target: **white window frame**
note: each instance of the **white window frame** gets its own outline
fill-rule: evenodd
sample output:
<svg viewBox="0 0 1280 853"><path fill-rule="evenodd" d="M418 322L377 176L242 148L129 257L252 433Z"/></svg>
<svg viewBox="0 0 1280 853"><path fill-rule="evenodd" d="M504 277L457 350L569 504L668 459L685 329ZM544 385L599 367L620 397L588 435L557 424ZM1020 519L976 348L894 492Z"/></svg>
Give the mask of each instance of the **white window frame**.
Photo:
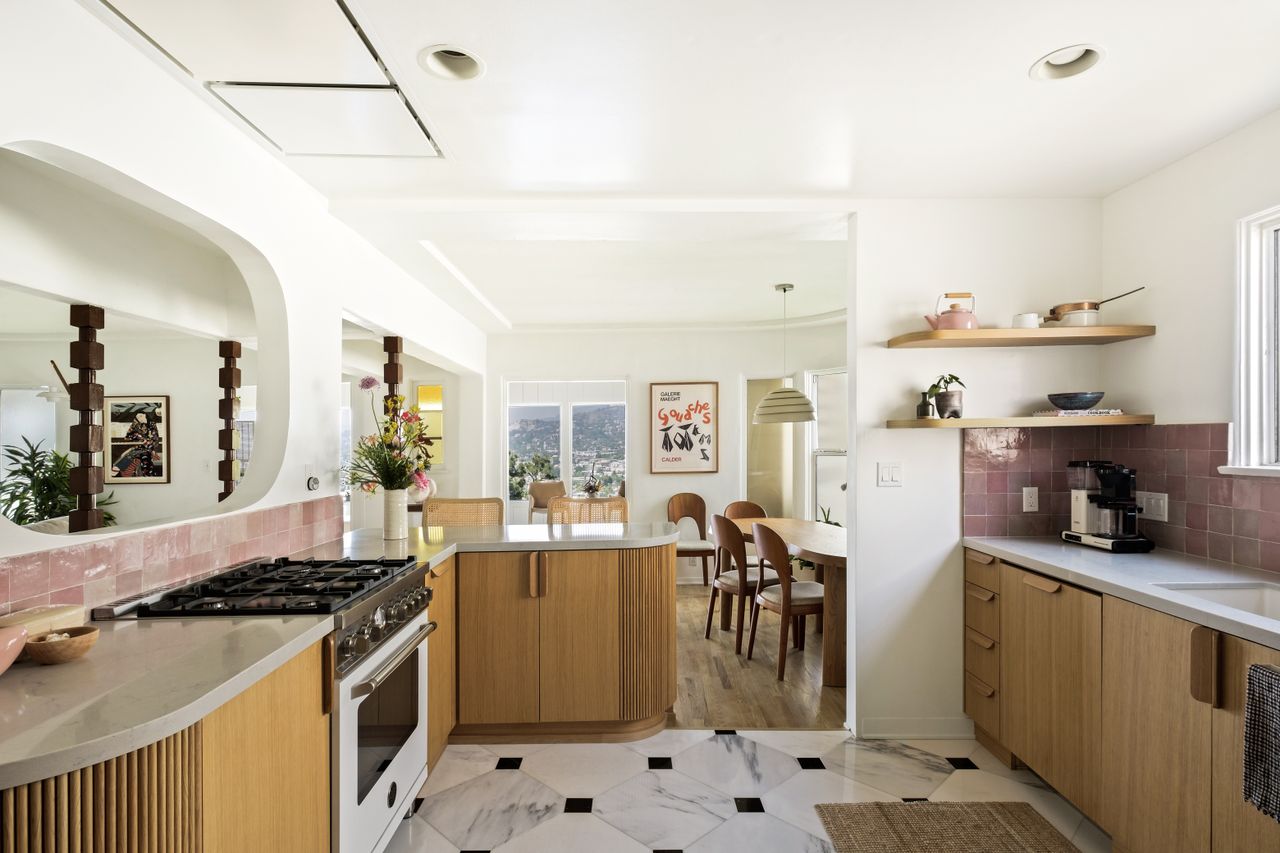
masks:
<svg viewBox="0 0 1280 853"><path fill-rule="evenodd" d="M1280 384L1277 377L1277 343L1280 339L1280 299L1277 263L1277 235L1280 231L1280 205L1241 220L1238 226L1236 353L1234 396L1234 420L1228 465L1221 468L1220 473L1253 476L1280 477L1280 438L1276 435L1280 424Z"/></svg>

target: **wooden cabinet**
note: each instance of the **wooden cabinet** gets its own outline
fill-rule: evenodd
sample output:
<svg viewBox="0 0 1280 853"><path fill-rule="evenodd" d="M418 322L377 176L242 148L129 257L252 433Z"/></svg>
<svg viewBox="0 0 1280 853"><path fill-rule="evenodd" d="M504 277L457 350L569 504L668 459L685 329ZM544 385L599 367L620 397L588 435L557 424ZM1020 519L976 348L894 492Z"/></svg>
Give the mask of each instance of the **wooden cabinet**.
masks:
<svg viewBox="0 0 1280 853"><path fill-rule="evenodd" d="M201 774L203 849L210 851L273 850L330 850L330 718L323 706L322 693L332 676L323 664L321 646L317 643L209 715L202 723ZM162 776L160 788L169 783Z"/></svg>
<svg viewBox="0 0 1280 853"><path fill-rule="evenodd" d="M438 626L428 641L427 649L428 659L428 766L433 769L447 745L449 736L457 722L457 643L456 586L458 573L455 558L450 557L430 571L426 583L434 592L429 608L429 616Z"/></svg>
<svg viewBox="0 0 1280 853"><path fill-rule="evenodd" d="M465 553L458 558L457 606L458 622L458 720L459 724L530 723L539 721L539 644L538 557L536 552Z"/></svg>
<svg viewBox="0 0 1280 853"><path fill-rule="evenodd" d="M1098 776L1100 765L1102 689L1102 596L1002 563L1000 580L1001 686L1000 722L1002 743L1082 811L1098 815Z"/></svg>
<svg viewBox="0 0 1280 853"><path fill-rule="evenodd" d="M1212 850L1216 853L1251 853L1280 850L1280 824L1265 816L1244 800L1241 794L1244 750L1244 706L1248 667L1253 664L1280 666L1280 652L1232 636L1222 635L1218 661L1219 707L1212 711L1213 764L1212 769Z"/></svg>
<svg viewBox="0 0 1280 853"><path fill-rule="evenodd" d="M1109 596L1103 602L1102 812L1094 817L1112 836L1118 852L1205 853L1210 850L1211 798L1210 783L1212 707L1191 695L1192 639L1198 625ZM1234 779L1238 801L1239 778Z"/></svg>
<svg viewBox="0 0 1280 853"><path fill-rule="evenodd" d="M539 628L538 632L540 721L559 722L613 720L620 717L620 680L619 557L618 551L553 551L540 553Z"/></svg>
<svg viewBox="0 0 1280 853"><path fill-rule="evenodd" d="M974 720L976 738L1004 760L1011 761L1007 753L999 744L1001 733L1000 716L1001 652L999 639L1001 630L1000 579L1000 563L994 557L970 550L965 553L964 648L965 679L964 688L964 712Z"/></svg>

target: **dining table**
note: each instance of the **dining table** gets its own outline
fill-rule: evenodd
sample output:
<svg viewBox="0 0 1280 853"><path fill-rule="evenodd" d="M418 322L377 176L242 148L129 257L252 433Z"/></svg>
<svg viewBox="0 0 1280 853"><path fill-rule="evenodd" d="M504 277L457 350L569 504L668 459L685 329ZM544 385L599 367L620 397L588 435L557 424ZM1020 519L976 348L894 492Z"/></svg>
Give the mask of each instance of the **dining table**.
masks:
<svg viewBox="0 0 1280 853"><path fill-rule="evenodd" d="M824 686L842 687L846 686L846 647L847 625L846 577L847 567L847 529L834 525L810 520L780 517L733 519L747 541L752 541L753 525L758 523L773 530L784 540L791 555L813 563L824 586L822 623L823 650L822 655L822 682Z"/></svg>

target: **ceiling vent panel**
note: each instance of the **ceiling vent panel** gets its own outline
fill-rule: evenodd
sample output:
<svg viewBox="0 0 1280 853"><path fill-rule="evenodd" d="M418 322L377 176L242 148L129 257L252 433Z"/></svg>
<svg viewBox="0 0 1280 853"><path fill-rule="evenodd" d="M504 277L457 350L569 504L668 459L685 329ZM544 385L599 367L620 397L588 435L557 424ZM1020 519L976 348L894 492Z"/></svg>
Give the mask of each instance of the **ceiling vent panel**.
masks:
<svg viewBox="0 0 1280 853"><path fill-rule="evenodd" d="M199 80L275 83L314 83L360 85L387 85L388 79L338 3L331 0L201 0L197 2L176 2L172 0L110 0L109 5Z"/></svg>
<svg viewBox="0 0 1280 853"><path fill-rule="evenodd" d="M215 84L211 89L285 154L302 155L437 157L439 153L396 89Z"/></svg>

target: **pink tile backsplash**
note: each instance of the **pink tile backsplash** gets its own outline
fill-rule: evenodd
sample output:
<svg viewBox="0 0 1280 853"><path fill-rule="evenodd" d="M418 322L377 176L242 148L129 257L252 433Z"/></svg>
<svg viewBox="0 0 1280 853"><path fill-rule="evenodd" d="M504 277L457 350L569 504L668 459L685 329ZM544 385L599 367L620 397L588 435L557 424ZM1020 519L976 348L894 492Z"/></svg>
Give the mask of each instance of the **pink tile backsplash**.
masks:
<svg viewBox="0 0 1280 853"><path fill-rule="evenodd" d="M964 447L964 535L1010 536L1054 534L1069 525L1070 497L1066 485L1066 463L1075 459L1106 459L1136 468L1138 489L1169 494L1169 522L1140 521L1141 530L1163 548L1280 573L1280 481L1220 475L1217 469L1227 463L1228 427L1225 423L1140 426L965 430ZM1021 485L1039 485L1041 513L1021 513ZM1003 507L990 496L999 489L1008 496Z"/></svg>
<svg viewBox="0 0 1280 853"><path fill-rule="evenodd" d="M343 530L341 500L338 496L126 535L96 542L82 542L50 550L0 558L0 614L48 603L82 603L90 607L260 556L277 557L341 538Z"/></svg>

